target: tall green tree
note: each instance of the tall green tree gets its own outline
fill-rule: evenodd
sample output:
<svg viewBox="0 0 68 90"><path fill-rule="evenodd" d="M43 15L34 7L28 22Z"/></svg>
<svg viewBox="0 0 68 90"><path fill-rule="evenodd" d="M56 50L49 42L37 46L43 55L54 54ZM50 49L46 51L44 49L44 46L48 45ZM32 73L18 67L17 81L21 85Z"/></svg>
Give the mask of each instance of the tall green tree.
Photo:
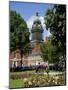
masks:
<svg viewBox="0 0 68 90"><path fill-rule="evenodd" d="M51 57L50 55L51 53L50 47L50 43L45 44L44 42L41 46L41 50L42 54L41 55L44 61L49 61Z"/></svg>
<svg viewBox="0 0 68 90"><path fill-rule="evenodd" d="M54 58L56 58L56 53L55 52L56 48L52 45L51 41L51 37L49 37L49 39L47 43L43 43L41 46L41 50L42 54L41 55L44 61L48 61L50 63L55 63Z"/></svg>
<svg viewBox="0 0 68 90"><path fill-rule="evenodd" d="M16 51L14 50L19 49L21 53L20 52L21 56L21 67L23 62L22 61L23 54L27 52L28 50L29 45L28 47L29 39L29 30L26 23L22 17L21 18L20 14L16 13L16 11L10 11L10 51Z"/></svg>
<svg viewBox="0 0 68 90"><path fill-rule="evenodd" d="M55 6L51 9L47 10L47 11L44 18L45 22L45 23L47 30L49 29L52 35L52 44L57 48L55 52L57 53L57 54L56 58L58 55L58 59L61 57L63 57L64 61L66 58L66 6L64 5L53 5Z"/></svg>

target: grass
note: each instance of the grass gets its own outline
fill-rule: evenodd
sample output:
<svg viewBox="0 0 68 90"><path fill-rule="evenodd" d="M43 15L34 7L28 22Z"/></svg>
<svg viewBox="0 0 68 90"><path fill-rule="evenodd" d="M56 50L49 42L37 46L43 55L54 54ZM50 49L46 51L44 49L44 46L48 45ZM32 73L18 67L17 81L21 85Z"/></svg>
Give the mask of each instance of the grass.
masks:
<svg viewBox="0 0 68 90"><path fill-rule="evenodd" d="M14 80L10 79L10 88L19 88L24 87L23 82L23 80L22 79L18 79Z"/></svg>

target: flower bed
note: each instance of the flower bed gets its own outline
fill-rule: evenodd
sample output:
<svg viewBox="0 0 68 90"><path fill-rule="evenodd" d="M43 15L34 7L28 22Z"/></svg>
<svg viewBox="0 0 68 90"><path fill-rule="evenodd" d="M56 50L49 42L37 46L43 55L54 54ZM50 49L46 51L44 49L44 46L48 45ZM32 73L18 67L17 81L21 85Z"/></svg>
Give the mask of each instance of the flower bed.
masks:
<svg viewBox="0 0 68 90"><path fill-rule="evenodd" d="M24 78L23 80L24 84L24 87L35 87L48 86L52 86L61 85L65 85L65 81L63 76L51 76L49 77L44 75L42 76L35 75L37 76L31 76L33 77L26 79L28 78Z"/></svg>
<svg viewBox="0 0 68 90"><path fill-rule="evenodd" d="M31 87L37 87L50 86L55 86L62 85L60 86L65 85L65 78L63 74L61 75L55 75L51 76L45 75L41 74L43 75L39 75L35 74L37 75L29 74L21 74L23 75L19 75L15 76L17 75L11 75L16 78L13 79L11 78L10 82L13 83L13 81L15 85L16 85L18 79L21 84L21 87L25 88L26 86L26 88ZM15 86L14 87L19 87L17 86ZM16 79L16 83L15 81ZM21 83L20 81L21 79ZM19 85L18 83L17 85ZM13 89L13 85L12 87ZM10 86L11 86L11 85L10 84Z"/></svg>

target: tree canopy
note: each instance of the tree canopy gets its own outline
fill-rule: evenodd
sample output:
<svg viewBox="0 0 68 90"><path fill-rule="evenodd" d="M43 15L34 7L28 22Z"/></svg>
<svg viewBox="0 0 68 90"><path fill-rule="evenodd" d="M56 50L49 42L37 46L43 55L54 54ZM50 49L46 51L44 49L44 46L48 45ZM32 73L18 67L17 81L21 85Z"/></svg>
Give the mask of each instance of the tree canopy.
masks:
<svg viewBox="0 0 68 90"><path fill-rule="evenodd" d="M21 49L21 50L25 47L28 42L29 44L29 28L28 30L27 25L23 18L19 15L21 14L16 13L16 11L10 11L10 48L12 51L16 49L17 48Z"/></svg>
<svg viewBox="0 0 68 90"><path fill-rule="evenodd" d="M56 51L56 47L52 45L51 39L51 35L48 39L48 42L45 43L45 41L41 46L41 52L42 54L41 55L44 61L48 61L50 63L54 63L58 61L56 55L58 54L54 51Z"/></svg>
<svg viewBox="0 0 68 90"><path fill-rule="evenodd" d="M63 57L65 61L66 51L66 6L64 5L54 5L54 7L50 9L48 9L46 13L44 18L45 22L45 23L47 30L49 29L52 35L52 40L51 40L54 47L55 45L56 49L57 47L56 52L59 60L59 57L63 56Z"/></svg>
<svg viewBox="0 0 68 90"><path fill-rule="evenodd" d="M21 53L20 52L21 56L21 62L22 60L22 54L26 53L28 50L29 45L28 47L29 39L29 30L26 23L22 17L21 18L20 14L16 13L16 11L10 11L10 50L11 52L17 50L15 49L19 49ZM22 62L21 63L22 65Z"/></svg>
<svg viewBox="0 0 68 90"><path fill-rule="evenodd" d="M10 11L10 31L13 32L18 28L21 23L23 23L23 28L27 28L27 25L23 18L19 15L21 14L19 14L15 11Z"/></svg>

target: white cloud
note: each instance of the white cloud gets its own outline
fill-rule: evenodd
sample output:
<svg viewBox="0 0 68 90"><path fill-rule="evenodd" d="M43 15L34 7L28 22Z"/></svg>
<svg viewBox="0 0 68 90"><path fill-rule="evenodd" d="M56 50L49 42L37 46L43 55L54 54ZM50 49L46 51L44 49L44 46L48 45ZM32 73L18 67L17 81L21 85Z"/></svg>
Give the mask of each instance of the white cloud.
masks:
<svg viewBox="0 0 68 90"><path fill-rule="evenodd" d="M44 30L43 37L45 40L45 37L49 36L50 35L51 35L49 31L46 30L46 27L44 23L44 17L40 16L39 18L41 22L42 26ZM29 30L30 33L31 31L31 30L34 20L38 19L37 18L37 17L33 15L33 16L30 17L28 21L27 19L27 23ZM31 40L31 36L30 34L30 38Z"/></svg>
<svg viewBox="0 0 68 90"><path fill-rule="evenodd" d="M32 27L33 22L35 18L35 16L33 16L30 18L29 19L27 22L28 28L31 29Z"/></svg>

